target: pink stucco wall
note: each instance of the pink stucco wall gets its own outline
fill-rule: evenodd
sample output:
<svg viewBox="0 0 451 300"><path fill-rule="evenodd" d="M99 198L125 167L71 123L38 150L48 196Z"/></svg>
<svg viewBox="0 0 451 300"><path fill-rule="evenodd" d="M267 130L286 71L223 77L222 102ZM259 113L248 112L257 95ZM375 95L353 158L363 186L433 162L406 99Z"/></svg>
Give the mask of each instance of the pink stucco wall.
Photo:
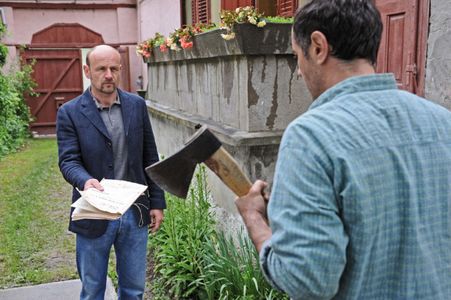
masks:
<svg viewBox="0 0 451 300"><path fill-rule="evenodd" d="M37 32L56 23L78 23L102 35L106 44L117 44L128 46L130 59L130 86L133 92L137 89L135 82L138 76L142 74L142 62L136 55L136 44L139 42L138 33L137 9L133 7L111 7L105 6L99 9L70 9L20 8L2 7L5 15L8 32L2 42L8 45L30 44L32 39L32 35ZM81 0L76 2L83 4L136 4L136 0L108 0L86 1ZM10 58L11 62L16 54L15 47L9 47L10 53ZM46 3L64 3L73 4L73 1L52 1Z"/></svg>
<svg viewBox="0 0 451 300"><path fill-rule="evenodd" d="M147 67L142 61L141 57L136 56L136 47L137 43L154 36L157 31L166 36L177 28L181 27L181 15L180 0L79 0L75 2L71 0L45 0L39 3L64 3L72 5L75 3L80 4L129 4L136 5L136 8L130 7L119 7L110 9L106 6L94 9L71 9L19 8L3 7L8 27L8 35L1 41L7 45L30 44L33 34L55 23L78 23L102 35L105 43L125 45L129 47L130 63L130 82L132 90L136 89L136 80L139 75L143 75L145 84L147 84ZM37 3L33 0L9 1L3 2ZM15 56L15 47L10 47L10 53Z"/></svg>
<svg viewBox="0 0 451 300"><path fill-rule="evenodd" d="M142 41L152 37L157 31L165 36L168 36L168 34L181 26L181 15L180 0L143 0L138 2L138 32L139 40ZM145 85L148 82L147 75L147 66L142 63L142 71Z"/></svg>
<svg viewBox="0 0 451 300"><path fill-rule="evenodd" d="M140 32L140 41L154 36L155 32L159 32L164 35L168 35L168 34L181 26L180 4L180 0L168 0L164 1L160 0L143 0L138 3L139 26Z"/></svg>
<svg viewBox="0 0 451 300"><path fill-rule="evenodd" d="M49 9L19 9L15 8L7 17L11 17L13 19L7 20L9 36L3 42L10 43L29 44L34 33L43 29L55 23L78 23L102 35L105 43L121 43L119 44L137 43L137 20L136 9L132 8L118 8L117 10L103 9L80 10L70 9L63 10Z"/></svg>

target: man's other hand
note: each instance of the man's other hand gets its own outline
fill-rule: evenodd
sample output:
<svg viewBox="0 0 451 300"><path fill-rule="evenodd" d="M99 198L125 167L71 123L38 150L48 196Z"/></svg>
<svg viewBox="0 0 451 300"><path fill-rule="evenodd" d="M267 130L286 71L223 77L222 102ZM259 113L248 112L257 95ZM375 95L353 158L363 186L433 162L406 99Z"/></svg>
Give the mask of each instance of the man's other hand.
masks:
<svg viewBox="0 0 451 300"><path fill-rule="evenodd" d="M151 218L150 229L153 234L154 233L158 231L164 218L164 211L161 209L151 209L150 212L150 220Z"/></svg>

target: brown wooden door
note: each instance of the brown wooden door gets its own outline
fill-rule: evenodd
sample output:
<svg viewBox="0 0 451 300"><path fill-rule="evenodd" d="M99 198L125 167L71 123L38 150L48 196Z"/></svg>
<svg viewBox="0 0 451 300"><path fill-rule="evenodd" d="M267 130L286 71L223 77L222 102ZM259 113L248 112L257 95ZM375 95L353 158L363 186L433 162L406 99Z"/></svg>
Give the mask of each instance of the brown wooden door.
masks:
<svg viewBox="0 0 451 300"><path fill-rule="evenodd" d="M418 89L422 84L418 75L421 57L426 54L417 52L422 51L421 42L421 31L419 19L421 17L420 10L419 0L376 0L376 5L380 11L384 27L377 63L377 72L390 72L394 74L398 87L405 90L415 93L423 93Z"/></svg>
<svg viewBox="0 0 451 300"><path fill-rule="evenodd" d="M129 59L129 48L127 47L121 47L117 48L121 56L121 62L122 66L121 73L121 80L119 86L120 89L131 92L130 68Z"/></svg>
<svg viewBox="0 0 451 300"><path fill-rule="evenodd" d="M34 67L33 78L36 82L38 87L34 90L40 95L36 97L27 97L27 103L30 107L32 114L36 120L31 124L31 130L43 134L51 134L55 133L56 119L56 114L59 107L66 102L79 95L83 92L81 55L79 49L26 49L23 57L28 61L37 60Z"/></svg>
<svg viewBox="0 0 451 300"><path fill-rule="evenodd" d="M224 10L234 10L239 7L254 6L255 6L255 0L221 0L221 9Z"/></svg>

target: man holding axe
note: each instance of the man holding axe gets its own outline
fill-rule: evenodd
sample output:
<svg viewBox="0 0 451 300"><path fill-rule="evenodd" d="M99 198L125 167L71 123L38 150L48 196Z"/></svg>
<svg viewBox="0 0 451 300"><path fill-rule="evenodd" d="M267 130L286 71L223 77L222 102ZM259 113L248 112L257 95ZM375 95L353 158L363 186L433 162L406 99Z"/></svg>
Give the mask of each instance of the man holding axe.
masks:
<svg viewBox="0 0 451 300"><path fill-rule="evenodd" d="M292 31L292 46L298 62L298 74L303 77L314 100L309 110L290 124L286 130L281 143L269 205L264 197L265 181L256 181L247 195L237 198L236 204L260 257L261 267L267 279L273 286L286 292L294 299L451 299L451 113L444 108L412 94L398 90L392 74L375 74L374 66L381 37L382 24L380 15L372 0L313 0L297 12Z"/></svg>

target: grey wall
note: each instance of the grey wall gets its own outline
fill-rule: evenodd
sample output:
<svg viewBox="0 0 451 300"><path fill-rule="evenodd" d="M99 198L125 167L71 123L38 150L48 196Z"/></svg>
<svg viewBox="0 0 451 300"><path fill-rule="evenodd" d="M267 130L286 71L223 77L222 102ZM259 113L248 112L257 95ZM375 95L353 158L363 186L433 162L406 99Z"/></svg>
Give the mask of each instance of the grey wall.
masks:
<svg viewBox="0 0 451 300"><path fill-rule="evenodd" d="M159 151L166 157L178 151L195 131L196 124L206 124L221 141L224 147L235 159L252 182L259 178L272 183L280 140L285 127L295 118L307 110L312 101L303 80L296 75L296 61L291 53L290 36L291 25L268 25L263 30L253 26L237 26L240 31L236 39L229 41L222 39L220 35L223 31L210 32L194 37L194 49L162 53L157 51L148 63L149 83L147 93L149 113ZM209 170L208 178L212 199L220 226L233 230L242 225L234 204L235 195Z"/></svg>
<svg viewBox="0 0 451 300"><path fill-rule="evenodd" d="M431 100L444 106L451 110L451 1L447 0L431 0L430 23L428 42L425 88L425 94L426 98Z"/></svg>

